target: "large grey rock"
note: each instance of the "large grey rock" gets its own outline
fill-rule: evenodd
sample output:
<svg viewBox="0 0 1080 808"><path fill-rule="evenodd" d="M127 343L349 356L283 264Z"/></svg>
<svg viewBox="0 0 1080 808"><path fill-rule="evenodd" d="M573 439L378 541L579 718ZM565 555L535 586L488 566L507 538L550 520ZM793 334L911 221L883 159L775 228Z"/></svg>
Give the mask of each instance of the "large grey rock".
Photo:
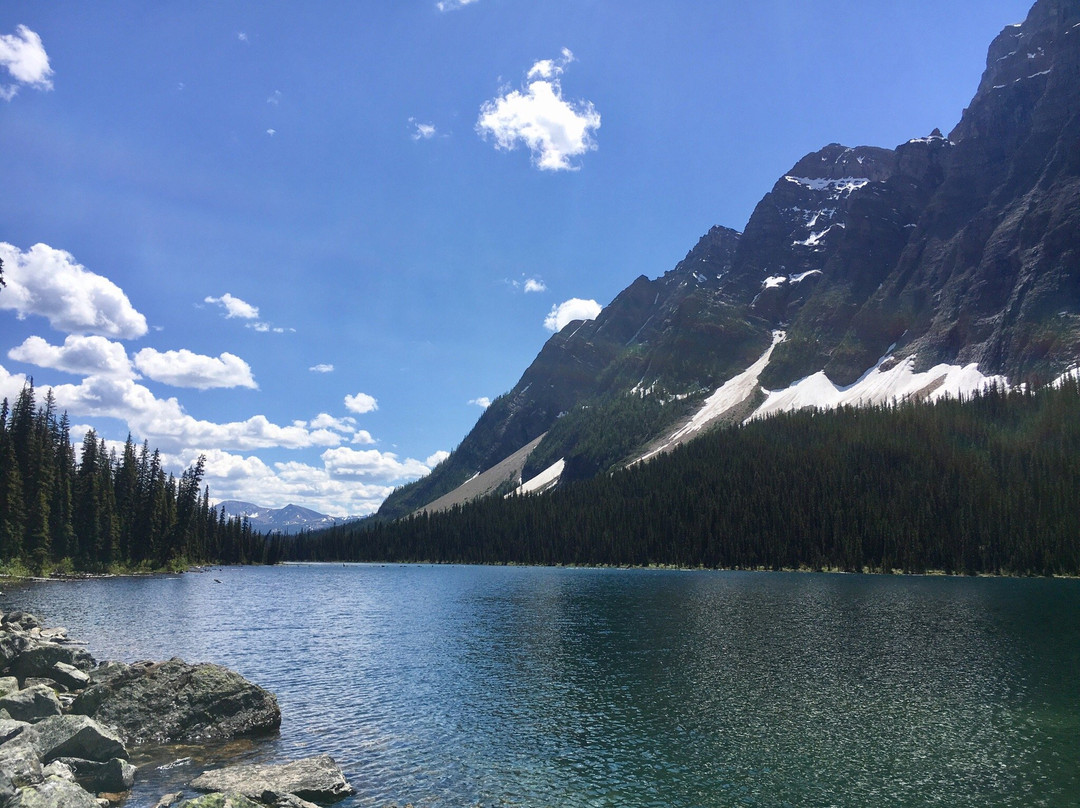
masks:
<svg viewBox="0 0 1080 808"><path fill-rule="evenodd" d="M79 784L93 793L109 792L118 793L129 791L133 786L137 768L125 760L117 758L102 762L66 757L54 761L70 768Z"/></svg>
<svg viewBox="0 0 1080 808"><path fill-rule="evenodd" d="M42 765L34 741L34 730L30 728L8 741L0 745L0 770L19 787L39 783L43 780Z"/></svg>
<svg viewBox="0 0 1080 808"><path fill-rule="evenodd" d="M82 671L87 671L93 668L96 664L92 656L83 649L51 642L38 642L23 650L10 665L12 673L21 680L28 677L55 678L54 666L58 663L64 663Z"/></svg>
<svg viewBox="0 0 1080 808"><path fill-rule="evenodd" d="M127 743L204 743L275 730L280 726L281 715L275 697L267 691L251 683L235 672L214 664L188 664L178 658L163 663L111 664L92 671L90 686L72 703L71 712L87 715L116 728Z"/></svg>
<svg viewBox="0 0 1080 808"><path fill-rule="evenodd" d="M304 800L320 802L331 802L339 800L355 792L348 783L341 770L330 756L324 755L278 765L256 765L248 764L232 766L206 772L191 783L196 790L222 792L238 792L254 800L267 803L274 803L282 796L292 794Z"/></svg>
<svg viewBox="0 0 1080 808"><path fill-rule="evenodd" d="M115 758L127 759L129 755L122 741L116 734L88 716L82 715L61 715L48 718L38 723L35 728L38 737L37 744L42 760L47 763L59 758L79 758L90 761L105 762Z"/></svg>
<svg viewBox="0 0 1080 808"><path fill-rule="evenodd" d="M60 702L52 689L44 685L35 685L0 698L0 708L6 711L12 719L34 723L51 716L60 715L62 711Z"/></svg>
<svg viewBox="0 0 1080 808"><path fill-rule="evenodd" d="M31 725L29 723L10 719L0 718L0 745L6 742L22 732Z"/></svg>
<svg viewBox="0 0 1080 808"><path fill-rule="evenodd" d="M76 784L60 777L50 777L41 784L22 788L11 802L11 808L99 808L97 800L85 790Z"/></svg>
<svg viewBox="0 0 1080 808"><path fill-rule="evenodd" d="M17 678L10 676L6 676L4 677L0 677L0 698L15 692L20 689Z"/></svg>
<svg viewBox="0 0 1080 808"><path fill-rule="evenodd" d="M87 673L72 665L64 662L55 662L50 670L49 677L50 678L69 690L81 690L88 686L91 680Z"/></svg>

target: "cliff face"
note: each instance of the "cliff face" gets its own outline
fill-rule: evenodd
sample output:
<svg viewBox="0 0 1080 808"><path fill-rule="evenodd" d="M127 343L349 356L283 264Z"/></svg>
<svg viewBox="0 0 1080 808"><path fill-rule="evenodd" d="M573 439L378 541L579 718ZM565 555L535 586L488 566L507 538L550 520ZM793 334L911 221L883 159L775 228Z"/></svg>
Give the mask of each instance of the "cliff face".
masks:
<svg viewBox="0 0 1080 808"><path fill-rule="evenodd" d="M490 407L451 458L432 474L388 500L381 514L396 517L417 508L548 431L559 418L590 404L632 394L693 403L752 365L771 344L774 330L786 332L759 376L761 386L775 391L822 370L835 386L850 385L883 358L910 359L916 370L940 364L976 365L984 375L1003 375L1013 383L1049 381L1080 361L1080 0L1038 0L1023 24L1006 27L990 46L986 69L975 96L948 138L937 131L891 149L830 145L801 159L760 201L742 233L713 227L675 268L654 281L640 276L593 321L572 323L551 338L515 387ZM572 457L577 448L568 444L547 450Z"/></svg>

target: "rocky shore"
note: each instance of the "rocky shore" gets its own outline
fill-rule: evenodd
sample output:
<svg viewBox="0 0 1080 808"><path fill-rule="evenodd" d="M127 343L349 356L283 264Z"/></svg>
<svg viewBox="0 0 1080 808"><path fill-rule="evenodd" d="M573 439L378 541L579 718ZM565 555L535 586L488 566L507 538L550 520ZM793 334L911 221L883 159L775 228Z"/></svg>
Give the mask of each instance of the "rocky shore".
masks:
<svg viewBox="0 0 1080 808"><path fill-rule="evenodd" d="M130 749L143 745L202 744L276 731L282 718L275 697L227 668L211 664L189 664L177 658L162 662L99 663L61 628L46 628L36 616L16 611L0 615L0 808L103 808L123 802L139 773L130 762ZM189 785L194 792L208 792L186 800L184 791L162 797L158 808L315 808L355 793L332 758L324 755L274 766L236 765L205 772Z"/></svg>

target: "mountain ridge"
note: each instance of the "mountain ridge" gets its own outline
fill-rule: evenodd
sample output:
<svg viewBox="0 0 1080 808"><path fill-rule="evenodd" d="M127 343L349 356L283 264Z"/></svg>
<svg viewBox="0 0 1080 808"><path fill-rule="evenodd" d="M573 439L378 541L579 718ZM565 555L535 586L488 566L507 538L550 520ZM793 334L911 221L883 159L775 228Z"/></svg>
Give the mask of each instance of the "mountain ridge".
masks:
<svg viewBox="0 0 1080 808"><path fill-rule="evenodd" d="M638 460L688 424L721 389L771 352L741 401L733 401L725 417L742 420L771 400L775 409L836 405L846 391L872 381L879 396L901 388L914 397L969 393L991 383L1040 385L1056 377L1080 360L1080 35L1080 0L1037 0L1023 24L1007 26L991 43L983 76L973 99L947 137L937 131L891 148L831 144L802 158L766 192L742 231L712 227L673 269L654 280L640 275L592 321L571 323L549 340L512 390L491 405L455 452L426 478L396 491L378 512L383 519L401 516L428 504L546 433L521 471L525 480L561 459L574 479Z"/></svg>

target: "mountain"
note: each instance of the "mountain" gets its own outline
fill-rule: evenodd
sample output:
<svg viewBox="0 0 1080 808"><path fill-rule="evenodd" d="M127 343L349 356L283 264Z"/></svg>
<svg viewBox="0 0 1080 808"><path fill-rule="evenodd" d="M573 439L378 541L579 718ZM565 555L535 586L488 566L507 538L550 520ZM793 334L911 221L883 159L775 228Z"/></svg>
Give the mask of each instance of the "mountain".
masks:
<svg viewBox="0 0 1080 808"><path fill-rule="evenodd" d="M254 530L262 533L273 532L280 532L284 534L294 534L306 531L319 529L350 521L350 519L328 516L303 507L291 504L279 509L265 508L246 502L231 500L219 502L216 507L224 512L227 517L246 517Z"/></svg>
<svg viewBox="0 0 1080 808"><path fill-rule="evenodd" d="M396 491L378 512L383 518L403 516L438 500L440 508L483 494L505 493L547 471L544 481L585 478L662 452L713 425L804 407L963 395L993 384L1041 386L1077 366L1080 355L1080 0L1037 0L1023 24L1007 26L990 46L985 73L972 101L948 137L937 130L891 149L832 144L799 160L759 202L742 233L714 226L675 268L655 280L640 276L592 321L571 323L550 339L513 389L492 404L450 457L423 479ZM497 466L503 470L478 491L458 488Z"/></svg>

